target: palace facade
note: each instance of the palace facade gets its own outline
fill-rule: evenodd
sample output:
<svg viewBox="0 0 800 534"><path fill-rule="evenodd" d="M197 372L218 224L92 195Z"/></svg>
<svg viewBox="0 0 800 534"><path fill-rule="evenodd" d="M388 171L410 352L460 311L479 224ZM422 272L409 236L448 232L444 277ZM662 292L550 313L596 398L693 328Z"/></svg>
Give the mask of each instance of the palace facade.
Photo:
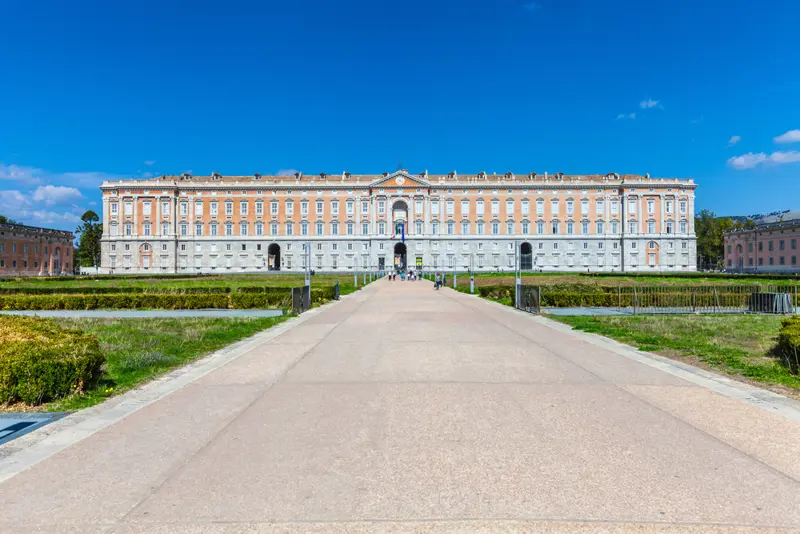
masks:
<svg viewBox="0 0 800 534"><path fill-rule="evenodd" d="M73 236L72 232L17 224L10 224L0 223L0 276L31 276L72 274L74 269Z"/></svg>
<svg viewBox="0 0 800 534"><path fill-rule="evenodd" d="M658 179L640 175L488 174L415 174L401 170L377 175L333 174L274 176L194 176L187 174L146 179L107 181L101 186L103 197L102 271L109 273L208 273L282 271L303 271L307 266L316 271L389 270L394 268L493 271L513 271L518 260L523 270L569 271L696 271L694 220L694 181L685 179Z"/></svg>
<svg viewBox="0 0 800 534"><path fill-rule="evenodd" d="M796 273L800 272L798 244L800 240L800 219L759 224L755 228L749 229L732 230L724 234L725 269L729 271L740 273Z"/></svg>

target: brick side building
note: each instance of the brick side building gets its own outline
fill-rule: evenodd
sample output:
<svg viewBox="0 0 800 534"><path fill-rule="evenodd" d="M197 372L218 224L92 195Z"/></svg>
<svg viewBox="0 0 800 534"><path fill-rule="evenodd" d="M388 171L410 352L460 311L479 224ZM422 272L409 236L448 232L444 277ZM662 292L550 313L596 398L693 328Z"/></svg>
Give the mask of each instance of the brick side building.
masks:
<svg viewBox="0 0 800 534"><path fill-rule="evenodd" d="M15 224L0 224L0 276L27 276L72 274L74 265L73 236L72 232Z"/></svg>
<svg viewBox="0 0 800 534"><path fill-rule="evenodd" d="M101 187L103 198L102 272L113 273L205 273L283 271L302 271L308 262L316 271L388 270L396 268L448 269L486 271L513 270L518 253L523 270L568 271L696 271L696 240L694 230L694 181L685 179L659 179L638 175L491 174L416 174L401 170L391 173L360 175L345 173L335 175L245 176L166 176L150 179L106 181Z"/></svg>
<svg viewBox="0 0 800 534"><path fill-rule="evenodd" d="M725 269L732 272L793 273L800 273L798 241L800 243L800 220L792 220L771 223L761 224L752 229L729 231L724 236Z"/></svg>

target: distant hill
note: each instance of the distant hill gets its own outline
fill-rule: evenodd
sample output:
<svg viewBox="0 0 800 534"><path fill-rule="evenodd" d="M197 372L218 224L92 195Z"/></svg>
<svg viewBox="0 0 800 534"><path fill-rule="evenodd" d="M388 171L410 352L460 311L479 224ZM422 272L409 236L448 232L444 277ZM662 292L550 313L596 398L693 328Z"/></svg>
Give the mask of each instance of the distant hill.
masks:
<svg viewBox="0 0 800 534"><path fill-rule="evenodd" d="M739 215L729 216L732 220L739 222L750 220L754 221L757 225L771 223L800 219L800 210L784 210L763 214L755 214L743 216Z"/></svg>

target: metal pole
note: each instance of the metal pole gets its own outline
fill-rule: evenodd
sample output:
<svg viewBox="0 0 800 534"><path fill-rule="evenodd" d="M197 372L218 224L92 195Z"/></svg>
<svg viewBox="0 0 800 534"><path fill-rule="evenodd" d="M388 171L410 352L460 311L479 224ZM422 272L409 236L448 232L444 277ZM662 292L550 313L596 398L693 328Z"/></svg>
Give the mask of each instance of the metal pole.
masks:
<svg viewBox="0 0 800 534"><path fill-rule="evenodd" d="M357 272L354 266L354 272L353 270L354 276L354 285L357 289L358 285L358 281Z"/></svg>
<svg viewBox="0 0 800 534"><path fill-rule="evenodd" d="M367 283L367 273L368 272L364 271L363 276L363 285L366 285Z"/></svg>
<svg viewBox="0 0 800 534"><path fill-rule="evenodd" d="M474 254L470 253L470 294L474 294L474 268L473 266Z"/></svg>
<svg viewBox="0 0 800 534"><path fill-rule="evenodd" d="M305 281L305 285L310 287L310 276L311 250L310 241L305 244L306 265L304 271Z"/></svg>

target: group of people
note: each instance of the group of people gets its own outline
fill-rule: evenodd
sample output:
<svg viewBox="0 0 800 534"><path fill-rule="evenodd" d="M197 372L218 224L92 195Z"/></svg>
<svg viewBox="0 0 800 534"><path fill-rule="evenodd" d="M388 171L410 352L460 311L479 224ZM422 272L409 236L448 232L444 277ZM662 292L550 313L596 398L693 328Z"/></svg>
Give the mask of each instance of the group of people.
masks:
<svg viewBox="0 0 800 534"><path fill-rule="evenodd" d="M392 281L396 280L399 274L401 281L416 281L418 275L412 270L408 271L403 271L391 273L388 274L389 280Z"/></svg>

